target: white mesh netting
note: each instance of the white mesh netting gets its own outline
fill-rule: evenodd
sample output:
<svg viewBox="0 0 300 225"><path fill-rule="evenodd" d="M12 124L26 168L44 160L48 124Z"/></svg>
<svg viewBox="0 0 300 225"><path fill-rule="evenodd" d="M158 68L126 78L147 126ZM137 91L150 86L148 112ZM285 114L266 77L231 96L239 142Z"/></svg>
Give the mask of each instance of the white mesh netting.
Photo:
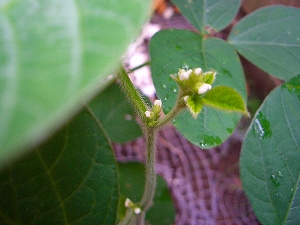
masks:
<svg viewBox="0 0 300 225"><path fill-rule="evenodd" d="M244 193L240 182L238 168L238 160L242 137L236 133L220 146L209 150L203 150L192 144L180 135L174 128L170 126L162 130L159 134L157 145L157 172L165 178L171 193L177 213L175 223L177 225L205 225L226 224L230 225L239 224L245 224L250 225L259 224ZM140 138L135 141L123 145L117 144L114 145L117 158L120 161L143 161L145 156L145 143L143 138Z"/></svg>

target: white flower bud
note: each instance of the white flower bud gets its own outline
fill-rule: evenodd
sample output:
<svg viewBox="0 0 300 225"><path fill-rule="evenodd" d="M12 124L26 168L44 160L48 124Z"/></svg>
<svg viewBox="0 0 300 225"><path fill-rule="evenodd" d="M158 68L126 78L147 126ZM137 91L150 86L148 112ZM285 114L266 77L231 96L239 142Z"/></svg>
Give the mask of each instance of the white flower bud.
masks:
<svg viewBox="0 0 300 225"><path fill-rule="evenodd" d="M151 112L147 110L146 112L145 110L145 116L148 118L150 118L151 114Z"/></svg>
<svg viewBox="0 0 300 225"><path fill-rule="evenodd" d="M198 90L198 94L203 94L212 88L213 87L209 84L205 83L199 87Z"/></svg>
<svg viewBox="0 0 300 225"><path fill-rule="evenodd" d="M202 69L200 68L195 68L194 71L195 76L196 75L200 75L202 73Z"/></svg>
<svg viewBox="0 0 300 225"><path fill-rule="evenodd" d="M132 201L128 198L126 198L125 203L126 204L124 204L126 208L128 208L132 205Z"/></svg>
<svg viewBox="0 0 300 225"><path fill-rule="evenodd" d="M192 70L190 69L186 71L187 70L182 69L179 73L179 79L182 80L187 80L192 72Z"/></svg>
<svg viewBox="0 0 300 225"><path fill-rule="evenodd" d="M134 209L134 213L137 215L141 213L141 209L139 207L135 207Z"/></svg>
<svg viewBox="0 0 300 225"><path fill-rule="evenodd" d="M159 98L159 100L155 100L154 103L154 105L156 105L160 107L162 106L162 102Z"/></svg>
<svg viewBox="0 0 300 225"><path fill-rule="evenodd" d="M183 97L183 98L185 102L186 104L189 97L188 95L186 96Z"/></svg>

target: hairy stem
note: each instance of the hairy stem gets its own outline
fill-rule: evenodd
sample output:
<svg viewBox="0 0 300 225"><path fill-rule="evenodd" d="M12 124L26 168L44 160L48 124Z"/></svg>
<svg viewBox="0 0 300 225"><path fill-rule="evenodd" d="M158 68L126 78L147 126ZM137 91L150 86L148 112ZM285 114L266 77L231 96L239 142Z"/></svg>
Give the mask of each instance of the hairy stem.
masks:
<svg viewBox="0 0 300 225"><path fill-rule="evenodd" d="M145 135L147 139L147 146L146 169L146 174L145 185L143 195L139 205L141 209L141 213L137 215L134 214L132 209L128 209L124 218L119 224L122 225L130 224L132 225L136 224L140 225L144 225L145 221L145 216L148 209L152 206L156 188L156 171L155 167L156 145L156 135L159 129L160 129L173 119L179 112L181 110L186 107L183 99L183 95L182 91L179 92L177 100L172 110L164 116L161 120L157 121L156 125L152 126L147 125L147 120L144 112L148 109L145 103L132 83L124 69L123 70L119 72L118 77L125 92L132 104L134 108L142 119L144 128L143 130Z"/></svg>
<svg viewBox="0 0 300 225"><path fill-rule="evenodd" d="M132 83L128 76L128 75L124 69L123 67L119 73L118 72L118 77L120 81L121 85L129 100L140 117L141 117L142 121L146 121L145 112L147 110L148 110L146 103L143 100L137 90Z"/></svg>
<svg viewBox="0 0 300 225"><path fill-rule="evenodd" d="M147 147L146 168L146 179L144 191L142 199L140 203L141 207L143 211L147 211L153 203L153 199L155 194L156 184L156 174L155 165L156 145L156 140L155 142L157 130L153 128L148 128L147 131Z"/></svg>

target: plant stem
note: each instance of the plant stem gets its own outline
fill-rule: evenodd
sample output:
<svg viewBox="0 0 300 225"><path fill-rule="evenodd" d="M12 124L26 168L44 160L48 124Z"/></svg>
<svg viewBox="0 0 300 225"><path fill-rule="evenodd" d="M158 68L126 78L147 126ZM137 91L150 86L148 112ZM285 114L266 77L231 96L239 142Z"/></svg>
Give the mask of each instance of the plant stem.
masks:
<svg viewBox="0 0 300 225"><path fill-rule="evenodd" d="M148 61L144 63L129 70L131 71L128 72L134 72L134 71L139 69L145 66L150 65L150 61Z"/></svg>
<svg viewBox="0 0 300 225"><path fill-rule="evenodd" d="M153 128L147 128L146 134L147 136L147 147L146 168L146 178L144 191L142 199L140 203L141 208L142 208L141 223L142 225L144 220L145 214L150 207L152 206L156 188L156 168L155 170L156 162L156 139L157 129Z"/></svg>
<svg viewBox="0 0 300 225"><path fill-rule="evenodd" d="M144 225L145 221L145 216L148 209L152 206L156 188L156 171L155 167L156 147L156 136L158 131L169 122L178 114L181 109L185 108L185 104L183 99L183 95L182 91L179 92L177 100L172 110L168 113L152 127L147 125L147 120L145 115L145 111L148 110L146 104L140 96L138 92L132 83L124 69L119 72L118 77L124 90L132 104L135 109L141 118L143 122L143 130L145 135L147 139L147 147L146 168L146 172L145 185L143 195L141 201L139 205L141 208L141 213L137 215L134 214L132 209L127 209L126 214L123 220L118 224L122 225L135 224Z"/></svg>
<svg viewBox="0 0 300 225"><path fill-rule="evenodd" d="M156 144L155 138L156 140L157 129L155 128L151 128L147 127L146 129L145 127L145 134L147 138L147 146L146 169L146 176L144 190L141 202L139 204L142 210L140 214L138 215L134 215L132 209L128 209L124 218L119 224L120 225L131 224L135 224L144 225L146 212L152 206L156 188L156 170L155 168L156 162L155 158L156 154L156 147L155 142Z"/></svg>
<svg viewBox="0 0 300 225"><path fill-rule="evenodd" d="M160 129L173 119L182 109L186 107L183 98L183 94L181 90L180 89L177 100L173 108L158 122L155 126L156 129Z"/></svg>
<svg viewBox="0 0 300 225"><path fill-rule="evenodd" d="M119 73L118 72L118 77L120 81L121 85L129 100L138 114L142 120L142 121L146 121L145 112L147 110L148 110L146 103L143 100L137 90L132 83L128 75L124 69L123 67Z"/></svg>

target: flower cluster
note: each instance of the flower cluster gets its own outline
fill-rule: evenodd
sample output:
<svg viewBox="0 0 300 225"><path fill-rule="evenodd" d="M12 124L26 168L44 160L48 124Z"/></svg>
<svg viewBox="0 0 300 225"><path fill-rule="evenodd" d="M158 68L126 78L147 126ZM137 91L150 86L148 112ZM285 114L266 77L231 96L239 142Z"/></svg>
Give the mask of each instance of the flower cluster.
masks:
<svg viewBox="0 0 300 225"><path fill-rule="evenodd" d="M200 94L198 95L204 94L212 88L212 84L214 81L216 76L216 72L215 71L211 71L203 72L201 68L197 68L193 69L179 69L179 70L177 75L171 75L171 76L179 85L185 94L189 95L194 94Z"/></svg>
<svg viewBox="0 0 300 225"><path fill-rule="evenodd" d="M184 102L189 109L193 116L196 117L201 110L203 102L202 102L201 98L203 98L208 91L212 89L212 85L215 80L216 76L216 71L211 71L203 72L201 68L196 68L192 69L179 69L178 74L170 76L177 82L181 89Z"/></svg>
<svg viewBox="0 0 300 225"><path fill-rule="evenodd" d="M134 212L136 215L141 213L141 208L139 207L128 198L127 197L124 204L125 208L132 208Z"/></svg>
<svg viewBox="0 0 300 225"><path fill-rule="evenodd" d="M145 111L145 115L147 120L147 124L150 126L154 126L157 123L158 119L160 116L162 105L162 101L160 100L155 100L153 105L152 110L149 110Z"/></svg>

